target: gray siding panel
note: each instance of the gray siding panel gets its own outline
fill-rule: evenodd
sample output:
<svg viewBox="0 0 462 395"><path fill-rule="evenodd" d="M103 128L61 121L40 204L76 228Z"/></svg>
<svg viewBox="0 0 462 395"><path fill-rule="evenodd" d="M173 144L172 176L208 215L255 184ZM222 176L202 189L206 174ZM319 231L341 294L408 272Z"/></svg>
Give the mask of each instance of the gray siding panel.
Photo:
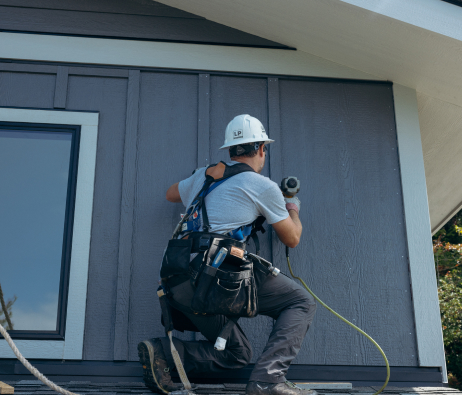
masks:
<svg viewBox="0 0 462 395"><path fill-rule="evenodd" d="M58 66L55 88L54 103L54 108L64 109L66 106L67 97L68 83L69 67L65 66Z"/></svg>
<svg viewBox="0 0 462 395"><path fill-rule="evenodd" d="M303 81L280 81L280 96L283 160L281 164L285 175L296 174L302 182L300 197L302 203L301 218L305 227L300 245L292 251L292 261L295 272L306 280L316 294L326 303L366 331L381 345L393 366L417 366L417 359L403 218L404 219L392 102L391 87L387 85L313 82ZM350 365L384 365L381 355L369 342L326 311L320 308L296 363ZM275 262L284 262L284 257L282 252L275 257Z"/></svg>
<svg viewBox="0 0 462 395"><path fill-rule="evenodd" d="M136 165L138 130L140 83L140 70L130 70L128 84L126 125L124 151L122 191L121 212L119 246L118 275L115 332L114 345L114 360L127 360L128 356L128 326L129 314L130 274L132 263L132 250L134 215L134 197L136 185Z"/></svg>
<svg viewBox="0 0 462 395"><path fill-rule="evenodd" d="M217 150L223 143L225 126L235 116L246 112L260 119L273 139L264 173L279 183L282 176L295 175L303 182L300 197L302 204L301 217L304 227L301 244L290 252L294 269L326 303L372 335L386 352L392 366L418 366L409 278L403 210L391 87L385 84L230 76L211 74L188 74L90 67L0 63L0 106L45 108L64 107L68 110L99 111L100 115L84 347L84 360L137 360L136 344L141 340L164 335L156 293L159 268L163 251L184 206L171 203L165 201L165 192L170 185L189 176L196 167L229 159L227 151ZM369 342L320 307L296 363L318 365L383 365L381 356ZM271 319L259 317L240 321L254 348L254 362L262 350L273 324ZM287 273L283 246L271 231L261 236L262 254ZM194 339L194 333L177 334L184 339ZM255 250L251 241L249 251Z"/></svg>
<svg viewBox="0 0 462 395"><path fill-rule="evenodd" d="M202 18L169 16L165 15L134 14L127 10L125 14L108 12L90 12L85 8L89 3L77 0L72 3L81 4L78 10L63 9L58 4L56 9L32 7L0 6L0 29L10 31L91 36L136 39L217 44L279 48L288 48L288 47ZM63 5L69 2L63 0Z"/></svg>
<svg viewBox="0 0 462 395"><path fill-rule="evenodd" d="M224 132L229 121L238 115L247 113L259 119L267 130L268 126L267 89L267 78L261 78L211 76L211 85L210 124L210 151L211 163L222 161L228 162L230 160L228 150L218 150L224 144ZM259 316L254 319L241 319L239 322L253 346L253 363L263 350L273 325L273 320L267 317ZM261 245L261 255L267 259L271 260L271 232L267 232L259 236ZM262 175L269 176L269 167L265 166ZM256 252L252 240L249 244L249 251ZM263 226L268 228L267 224Z"/></svg>
<svg viewBox="0 0 462 395"><path fill-rule="evenodd" d="M57 73L58 66L54 65L33 64L19 63L4 62L0 62L0 71L24 72L36 73L53 74Z"/></svg>
<svg viewBox="0 0 462 395"><path fill-rule="evenodd" d="M198 98L199 102L198 115L198 137L197 141L198 155L198 160L197 167L201 167L210 165L210 137L209 139L210 131L210 74L199 74L199 83Z"/></svg>
<svg viewBox="0 0 462 395"><path fill-rule="evenodd" d="M120 215L121 207L122 173L124 150L127 85L127 79L69 76L68 110L100 111L96 169L91 243L84 342L84 360L113 360L117 287Z"/></svg>
<svg viewBox="0 0 462 395"><path fill-rule="evenodd" d="M125 69L106 68L96 67L89 67L84 66L80 67L69 67L69 75L82 75L108 77L113 77L128 78L129 71Z"/></svg>
<svg viewBox="0 0 462 395"><path fill-rule="evenodd" d="M16 73L17 72L0 72L0 106L30 107L35 108L53 108L56 75L48 74Z"/></svg>
<svg viewBox="0 0 462 395"><path fill-rule="evenodd" d="M283 172L283 159L288 156L283 154L283 143L281 127L280 101L279 84L279 79L270 77L268 80L268 93L269 127L268 133L270 138L276 141L269 146L269 161L268 165L271 179L278 183L286 176L289 176ZM282 260L276 260L276 257L283 257L285 252L285 245L282 244L278 238L274 230L271 229L272 253L273 263L280 269L286 271L286 263Z"/></svg>
<svg viewBox="0 0 462 395"><path fill-rule="evenodd" d="M173 204L166 201L165 194L170 185L189 176L197 165L197 151L198 75L188 75L141 72L141 81L136 190L135 195L135 204L133 248L133 264L131 274L131 285L129 319L129 360L138 360L137 345L139 341L158 336L164 336L164 330L160 322L160 308L156 292L158 284L159 270L164 249L184 209L181 204ZM121 243L130 243L130 240L121 240ZM186 334L184 338L191 338L190 334Z"/></svg>
<svg viewBox="0 0 462 395"><path fill-rule="evenodd" d="M229 161L229 157L228 150L218 150L224 144L224 132L229 121L239 114L248 114L259 119L267 129L267 82L266 78L254 78L227 76L215 76L211 75L210 131L210 151L211 163L216 163L220 161Z"/></svg>

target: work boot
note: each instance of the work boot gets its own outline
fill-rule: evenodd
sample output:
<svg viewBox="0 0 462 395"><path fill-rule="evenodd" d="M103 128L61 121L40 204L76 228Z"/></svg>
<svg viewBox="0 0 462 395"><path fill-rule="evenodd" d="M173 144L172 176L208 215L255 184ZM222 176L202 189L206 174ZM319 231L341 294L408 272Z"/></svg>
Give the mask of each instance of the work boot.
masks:
<svg viewBox="0 0 462 395"><path fill-rule="evenodd" d="M246 387L246 395L317 395L317 392L314 390L308 390L302 389L294 384L288 381L283 382L279 383L268 383L264 382L250 381Z"/></svg>
<svg viewBox="0 0 462 395"><path fill-rule="evenodd" d="M175 390L179 390L181 386L172 382L170 372L160 339L154 338L154 339L143 341L138 344L138 350L139 360L143 367L143 379L146 386L153 392L162 394L166 394Z"/></svg>

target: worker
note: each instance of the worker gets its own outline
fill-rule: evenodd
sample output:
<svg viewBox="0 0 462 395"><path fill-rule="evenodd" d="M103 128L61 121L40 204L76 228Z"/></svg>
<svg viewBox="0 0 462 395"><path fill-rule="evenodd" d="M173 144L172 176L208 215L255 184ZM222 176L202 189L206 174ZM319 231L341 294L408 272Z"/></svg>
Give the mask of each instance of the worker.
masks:
<svg viewBox="0 0 462 395"><path fill-rule="evenodd" d="M226 169L231 169L235 166L244 166L244 170L230 177L207 195L204 200L207 212L207 231L222 235L231 235L235 229L243 229L262 215L271 226L281 242L292 248L296 247L301 237L302 225L299 218L300 202L298 198L285 198L276 183L260 174L264 168L268 145L274 141L269 139L263 126L259 120L249 115L238 115L228 125L225 132L225 144L219 149L228 149L231 161L226 164ZM255 267L255 274L258 314L270 317L275 321L265 348L257 360L246 388L246 395L316 395L315 390L303 390L285 379L291 363L298 353L315 313L316 307L314 299L307 291L283 274L276 276L264 275ZM198 314L190 308L195 293L194 284L183 277L182 281L168 281L170 288L170 303L183 317L182 322L195 328L208 340L186 341L174 338L174 344L180 355L186 372L202 373L221 372L225 369L235 369L245 367L252 360L252 348L241 327L236 323L228 336L226 349L220 351L214 348L214 342L228 320L227 316L219 314L210 315ZM175 366L169 345L169 338L153 338L138 344L140 362L143 366L145 383L153 392L166 393L179 389L178 385L171 381L170 370ZM167 188L166 199L170 202L183 204L189 207L203 186L208 174L207 167L195 170L192 176ZM185 232L177 238L187 238L188 226L182 225ZM202 219L200 231L204 231L204 219ZM191 260L196 255L191 253ZM179 276L171 276L173 280Z"/></svg>

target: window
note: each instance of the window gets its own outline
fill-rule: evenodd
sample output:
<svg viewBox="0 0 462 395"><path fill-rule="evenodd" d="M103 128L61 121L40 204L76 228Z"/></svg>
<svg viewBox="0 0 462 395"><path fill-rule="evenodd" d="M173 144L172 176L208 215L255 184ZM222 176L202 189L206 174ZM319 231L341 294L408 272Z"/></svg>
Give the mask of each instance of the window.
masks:
<svg viewBox="0 0 462 395"><path fill-rule="evenodd" d="M80 132L80 126L0 122L0 217L0 238L1 264L0 285L3 291L4 304L8 306L0 318L12 337L22 339L40 338L53 339L64 339L71 246Z"/></svg>
<svg viewBox="0 0 462 395"><path fill-rule="evenodd" d="M10 332L22 354L27 358L54 359L82 359L87 285L90 244L99 114L90 112L9 108L0 108L0 226L0 249L0 279L5 299L16 300L11 307L13 328ZM6 342L0 335L0 355L4 358L16 358ZM3 255L4 247L9 253Z"/></svg>

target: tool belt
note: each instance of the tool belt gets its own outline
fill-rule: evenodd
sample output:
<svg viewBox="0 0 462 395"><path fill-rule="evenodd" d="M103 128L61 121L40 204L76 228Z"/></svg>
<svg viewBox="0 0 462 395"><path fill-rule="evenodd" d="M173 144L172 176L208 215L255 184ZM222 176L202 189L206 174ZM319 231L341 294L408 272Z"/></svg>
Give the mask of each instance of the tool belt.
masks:
<svg viewBox="0 0 462 395"><path fill-rule="evenodd" d="M188 280L190 281L195 290L190 307L193 312L201 314L219 314L231 317L253 317L257 315L257 293L254 275L253 261L245 258L245 243L220 234L200 232L194 232L189 234L187 239L170 240L163 259L161 273L162 282L169 288ZM229 251L224 261L218 268L210 266L218 252L223 246ZM199 254L191 261L191 254Z"/></svg>

